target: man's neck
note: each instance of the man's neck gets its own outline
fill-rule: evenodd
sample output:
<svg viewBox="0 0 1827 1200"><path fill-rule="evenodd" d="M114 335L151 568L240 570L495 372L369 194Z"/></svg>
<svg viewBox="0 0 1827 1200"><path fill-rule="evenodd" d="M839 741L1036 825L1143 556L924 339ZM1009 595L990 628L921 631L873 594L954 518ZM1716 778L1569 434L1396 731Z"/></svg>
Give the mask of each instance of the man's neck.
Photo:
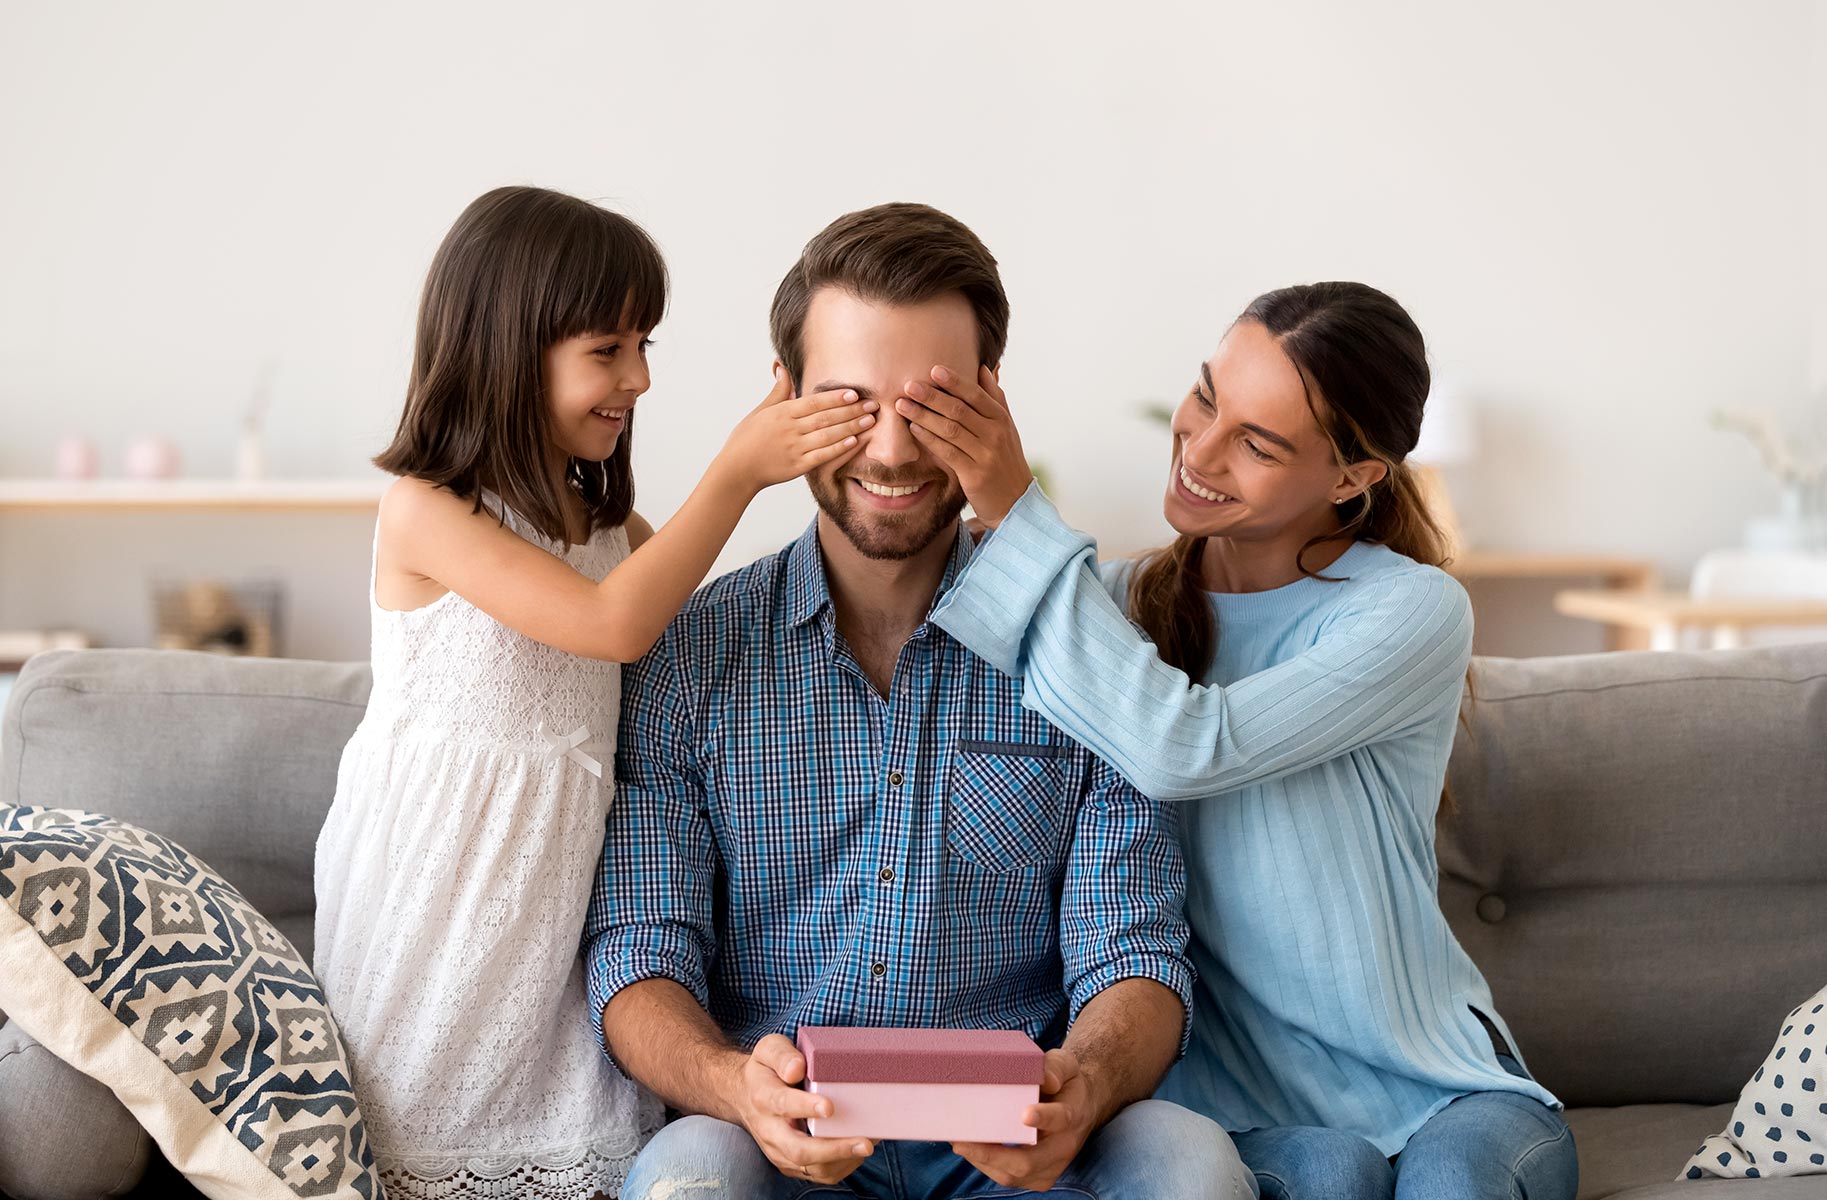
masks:
<svg viewBox="0 0 1827 1200"><path fill-rule="evenodd" d="M895 653L926 619L954 549L956 529L948 529L915 555L902 560L879 560L864 556L822 512L818 519L818 539L826 572L827 584L839 628L856 651L866 653L865 641L884 651L891 646Z"/></svg>

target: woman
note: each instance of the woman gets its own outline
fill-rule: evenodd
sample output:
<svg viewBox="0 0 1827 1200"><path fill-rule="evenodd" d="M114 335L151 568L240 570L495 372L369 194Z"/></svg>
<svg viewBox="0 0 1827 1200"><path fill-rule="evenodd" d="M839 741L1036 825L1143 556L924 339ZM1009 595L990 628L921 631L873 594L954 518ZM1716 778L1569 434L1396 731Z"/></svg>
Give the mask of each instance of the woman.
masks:
<svg viewBox="0 0 1827 1200"><path fill-rule="evenodd" d="M1433 833L1470 653L1471 615L1464 591L1440 569L1444 542L1403 459L1416 443L1430 381L1422 335L1395 300L1361 283L1321 283L1259 296L1233 325L1175 413L1165 512L1177 541L1135 563L1096 568L1092 539L1067 528L1032 480L999 386L986 370L973 385L938 367L896 403L922 443L956 473L990 535L933 616L944 630L1024 683L1024 702L1112 763L1148 796L1181 802L1193 957L1201 976L1191 1047L1158 1093L1224 1124L1269 1198L1574 1197L1578 1164L1557 1100L1526 1074L1480 973L1458 944L1438 907Z"/></svg>

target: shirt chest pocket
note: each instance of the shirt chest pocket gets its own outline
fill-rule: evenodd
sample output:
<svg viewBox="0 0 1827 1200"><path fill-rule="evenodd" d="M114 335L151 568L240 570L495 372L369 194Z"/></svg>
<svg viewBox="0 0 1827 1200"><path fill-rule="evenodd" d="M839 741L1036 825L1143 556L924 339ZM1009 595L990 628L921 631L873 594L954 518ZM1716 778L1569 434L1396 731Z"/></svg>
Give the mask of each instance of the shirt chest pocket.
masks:
<svg viewBox="0 0 1827 1200"><path fill-rule="evenodd" d="M953 855L992 873L1012 872L1040 864L1051 865L1060 855L1066 810L1067 749L1050 744L971 741L959 741L951 763L947 807L947 845Z"/></svg>

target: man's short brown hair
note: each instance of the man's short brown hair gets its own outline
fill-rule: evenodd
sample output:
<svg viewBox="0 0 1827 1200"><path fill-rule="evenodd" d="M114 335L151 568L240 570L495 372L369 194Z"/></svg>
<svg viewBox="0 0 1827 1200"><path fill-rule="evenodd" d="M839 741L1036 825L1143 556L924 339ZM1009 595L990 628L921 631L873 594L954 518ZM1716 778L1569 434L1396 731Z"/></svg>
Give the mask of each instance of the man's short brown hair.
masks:
<svg viewBox="0 0 1827 1200"><path fill-rule="evenodd" d="M775 352L798 387L804 362L803 328L813 294L827 286L837 286L866 301L903 305L918 304L953 291L963 293L977 317L980 362L993 368L999 364L1006 344L1009 307L994 258L976 235L958 220L930 206L908 203L889 203L841 216L812 239L779 285L771 308L770 327Z"/></svg>

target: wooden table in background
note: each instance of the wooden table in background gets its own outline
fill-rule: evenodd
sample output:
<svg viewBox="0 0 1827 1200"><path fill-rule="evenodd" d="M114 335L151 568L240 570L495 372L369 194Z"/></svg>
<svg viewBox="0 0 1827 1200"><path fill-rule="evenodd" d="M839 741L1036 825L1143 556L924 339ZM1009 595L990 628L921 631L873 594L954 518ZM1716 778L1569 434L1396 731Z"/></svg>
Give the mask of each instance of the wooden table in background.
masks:
<svg viewBox="0 0 1827 1200"><path fill-rule="evenodd" d="M1713 649L1740 646L1745 629L1760 627L1827 626L1827 599L1695 599L1690 594L1649 590L1631 592L1584 590L1569 590L1556 596L1556 610L1565 615L1603 622L1612 630L1633 629L1649 639L1650 648L1662 650L1678 648L1680 631L1685 628L1710 629Z"/></svg>
<svg viewBox="0 0 1827 1200"><path fill-rule="evenodd" d="M1445 568L1461 582L1506 580L1528 582L1552 582L1597 581L1612 591L1591 594L1652 591L1659 586L1659 577L1653 561L1617 556L1471 550L1460 552ZM1629 625L1613 624L1607 630L1607 649L1620 650L1649 648L1649 632Z"/></svg>

